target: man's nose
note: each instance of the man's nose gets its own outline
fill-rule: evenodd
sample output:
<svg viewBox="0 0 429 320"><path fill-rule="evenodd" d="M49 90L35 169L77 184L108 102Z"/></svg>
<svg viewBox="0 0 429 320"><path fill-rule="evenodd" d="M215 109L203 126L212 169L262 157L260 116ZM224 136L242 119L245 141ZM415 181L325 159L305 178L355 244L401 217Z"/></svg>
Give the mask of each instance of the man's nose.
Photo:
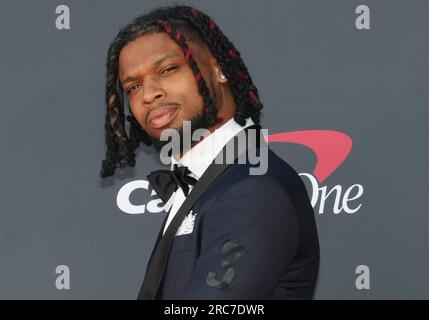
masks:
<svg viewBox="0 0 429 320"><path fill-rule="evenodd" d="M143 85L142 104L147 107L151 105L157 100L161 99L165 96L165 92L161 87L157 81L148 77L144 80Z"/></svg>

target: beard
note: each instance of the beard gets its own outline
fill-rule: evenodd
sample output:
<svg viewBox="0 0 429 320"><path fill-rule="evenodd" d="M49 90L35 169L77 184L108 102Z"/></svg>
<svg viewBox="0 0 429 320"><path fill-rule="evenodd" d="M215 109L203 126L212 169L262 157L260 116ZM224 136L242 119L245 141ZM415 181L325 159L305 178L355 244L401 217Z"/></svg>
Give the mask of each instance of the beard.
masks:
<svg viewBox="0 0 429 320"><path fill-rule="evenodd" d="M201 113L196 114L193 118L189 119L191 127L191 137L195 131L199 129L206 129L208 128L213 124L209 123L209 122L204 112L199 112ZM162 148L168 143L170 142L170 140L164 141L159 140L159 138L152 137L153 141L152 145L157 152L160 153ZM180 145L180 149L182 153L184 153L188 150L184 150L184 140L183 127L178 127L180 128L171 128L177 130L179 137Z"/></svg>

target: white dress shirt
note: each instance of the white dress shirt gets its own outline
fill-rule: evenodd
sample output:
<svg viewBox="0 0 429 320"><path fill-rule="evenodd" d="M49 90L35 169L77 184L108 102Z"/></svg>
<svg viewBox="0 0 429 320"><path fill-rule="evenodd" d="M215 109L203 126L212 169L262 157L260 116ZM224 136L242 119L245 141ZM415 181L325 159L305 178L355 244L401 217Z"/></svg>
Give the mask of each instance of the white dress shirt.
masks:
<svg viewBox="0 0 429 320"><path fill-rule="evenodd" d="M189 150L178 161L173 155L171 158L171 170L173 170L174 163L175 165L188 167L191 173L188 175L198 180L199 180L209 166L228 141L245 128L254 124L250 117L246 119L245 127L240 125L232 118ZM166 203L167 209L171 206L171 209L164 228L163 233L164 234L168 226L182 205L186 198L180 186ZM192 190L192 186L189 186L189 193ZM179 228L177 236L182 228Z"/></svg>

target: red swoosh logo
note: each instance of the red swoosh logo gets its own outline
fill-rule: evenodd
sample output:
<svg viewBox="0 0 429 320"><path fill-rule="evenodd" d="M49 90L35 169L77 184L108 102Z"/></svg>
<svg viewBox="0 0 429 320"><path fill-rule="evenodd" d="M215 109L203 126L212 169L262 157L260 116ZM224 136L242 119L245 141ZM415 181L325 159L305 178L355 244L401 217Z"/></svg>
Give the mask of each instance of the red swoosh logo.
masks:
<svg viewBox="0 0 429 320"><path fill-rule="evenodd" d="M316 154L317 160L313 173L320 183L322 182L328 177L344 162L351 150L352 146L352 139L347 135L339 131L323 130L302 130L304 131L287 132L268 135L268 142L288 142L303 145L311 149Z"/></svg>

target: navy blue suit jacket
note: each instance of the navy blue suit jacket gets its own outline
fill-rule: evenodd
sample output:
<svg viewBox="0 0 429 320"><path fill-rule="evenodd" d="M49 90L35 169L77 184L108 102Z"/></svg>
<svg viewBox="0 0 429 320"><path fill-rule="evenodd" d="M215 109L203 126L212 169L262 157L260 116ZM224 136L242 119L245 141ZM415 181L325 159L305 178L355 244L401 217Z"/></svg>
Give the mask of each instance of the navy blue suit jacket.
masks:
<svg viewBox="0 0 429 320"><path fill-rule="evenodd" d="M268 169L265 175L249 175L250 164L232 164L210 185L206 191L193 206L191 214L195 214L194 228L192 233L174 237L165 272L156 299L312 299L318 274L319 264L319 243L314 214L305 186L295 170L275 154L272 150L268 149ZM158 238L158 242L166 221L166 217Z"/></svg>

